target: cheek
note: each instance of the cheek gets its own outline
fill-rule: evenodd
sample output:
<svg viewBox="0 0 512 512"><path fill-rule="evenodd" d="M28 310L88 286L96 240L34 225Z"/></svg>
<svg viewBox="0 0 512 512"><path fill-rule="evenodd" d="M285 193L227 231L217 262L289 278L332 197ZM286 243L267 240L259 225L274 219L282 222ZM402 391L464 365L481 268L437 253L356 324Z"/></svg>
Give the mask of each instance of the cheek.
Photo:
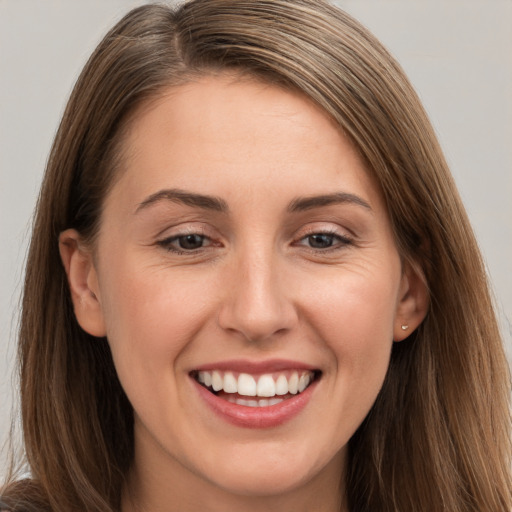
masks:
<svg viewBox="0 0 512 512"><path fill-rule="evenodd" d="M108 337L118 375L130 399L137 399L130 395L154 394L160 388L167 388L175 385L175 370L180 354L203 326L208 316L207 292L204 281L159 267L145 268L138 267L118 260L105 277L101 297Z"/></svg>
<svg viewBox="0 0 512 512"><path fill-rule="evenodd" d="M347 430L355 430L370 409L382 385L388 368L393 338L393 330L397 299L399 273L392 268L385 273L380 271L370 272L349 272L330 279L328 288L310 297L310 318L320 338L330 352L332 364L328 370L330 379L325 379L331 386L330 392L339 398L343 418L339 419L345 424L350 421L352 427Z"/></svg>
<svg viewBox="0 0 512 512"><path fill-rule="evenodd" d="M206 307L207 292L204 280L194 278L192 274L174 272L160 267L138 268L134 265L125 265L121 263L111 267L116 270L110 270L102 288L102 307L104 312L109 338L117 338L122 334L122 338L131 339L134 343L144 340L144 348L158 343L160 338L167 339L165 346L172 346L172 339L180 339L196 326ZM174 334L169 339L169 331Z"/></svg>
<svg viewBox="0 0 512 512"><path fill-rule="evenodd" d="M355 352L377 346L383 342L387 345L392 341L394 321L397 305L399 281L399 266L388 265L383 268L379 267L369 267L334 269L328 274L312 277L308 287L310 291L308 299L309 307L305 308L310 311L311 318L333 346L352 348Z"/></svg>

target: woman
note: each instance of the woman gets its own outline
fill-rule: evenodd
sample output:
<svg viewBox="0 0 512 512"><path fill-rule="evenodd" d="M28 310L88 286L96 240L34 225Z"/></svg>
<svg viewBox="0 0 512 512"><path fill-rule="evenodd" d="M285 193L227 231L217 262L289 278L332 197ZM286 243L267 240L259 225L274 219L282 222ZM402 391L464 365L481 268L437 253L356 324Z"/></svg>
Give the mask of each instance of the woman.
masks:
<svg viewBox="0 0 512 512"><path fill-rule="evenodd" d="M197 0L176 9L149 5L132 11L109 32L82 72L68 105L50 157L40 199L27 268L20 339L23 428L31 480L12 481L3 492L5 507L21 510L140 510L497 511L511 510L509 378L480 255L447 167L422 107L398 65L372 36L344 13L317 0L267 1Z"/></svg>

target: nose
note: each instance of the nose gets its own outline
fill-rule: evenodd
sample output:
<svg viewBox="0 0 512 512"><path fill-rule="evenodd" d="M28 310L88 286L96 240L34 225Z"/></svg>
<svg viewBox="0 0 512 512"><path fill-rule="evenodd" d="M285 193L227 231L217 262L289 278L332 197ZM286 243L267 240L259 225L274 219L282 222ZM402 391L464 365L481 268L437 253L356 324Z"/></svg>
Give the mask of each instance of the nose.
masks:
<svg viewBox="0 0 512 512"><path fill-rule="evenodd" d="M240 333L247 341L262 341L290 331L298 321L298 315L294 302L290 296L290 287L283 272L272 255L253 255L239 258L233 268L229 268L229 277L225 280L224 294L218 318L220 327L225 330Z"/></svg>

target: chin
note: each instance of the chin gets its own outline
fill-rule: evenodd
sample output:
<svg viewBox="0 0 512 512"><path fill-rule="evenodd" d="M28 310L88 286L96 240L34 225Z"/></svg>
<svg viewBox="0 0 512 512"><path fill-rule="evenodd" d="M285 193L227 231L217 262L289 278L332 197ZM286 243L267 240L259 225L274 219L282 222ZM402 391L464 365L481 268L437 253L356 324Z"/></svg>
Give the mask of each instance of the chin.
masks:
<svg viewBox="0 0 512 512"><path fill-rule="evenodd" d="M233 471L215 475L215 484L231 494L242 496L263 497L277 496L286 494L295 490L307 484L311 476L307 474L290 471L290 467L276 468L270 470L263 468L257 471Z"/></svg>
<svg viewBox="0 0 512 512"><path fill-rule="evenodd" d="M263 457L263 448L254 450L253 457L241 456L230 456L222 467L216 466L215 471L210 473L212 476L211 481L215 486L219 487L232 494L242 496L265 497L284 495L303 488L307 488L327 476L329 481L334 475L340 475L344 456L341 451L331 460L318 460L315 464L305 451L301 456L297 451L290 457L290 453L277 455L273 453L267 457ZM230 461L238 461L230 465Z"/></svg>

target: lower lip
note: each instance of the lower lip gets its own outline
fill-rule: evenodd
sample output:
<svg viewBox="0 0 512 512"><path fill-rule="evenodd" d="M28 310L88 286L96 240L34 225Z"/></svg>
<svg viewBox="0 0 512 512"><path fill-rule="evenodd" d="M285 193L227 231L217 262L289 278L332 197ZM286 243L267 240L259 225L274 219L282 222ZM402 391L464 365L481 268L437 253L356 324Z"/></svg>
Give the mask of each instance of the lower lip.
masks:
<svg viewBox="0 0 512 512"><path fill-rule="evenodd" d="M210 408L219 416L226 421L239 427L260 429L276 427L285 423L291 420L298 415L307 405L317 384L316 380L305 390L301 393L289 398L278 404L272 406L254 407L244 406L232 403L219 397L212 393L192 378L197 390L202 398Z"/></svg>

